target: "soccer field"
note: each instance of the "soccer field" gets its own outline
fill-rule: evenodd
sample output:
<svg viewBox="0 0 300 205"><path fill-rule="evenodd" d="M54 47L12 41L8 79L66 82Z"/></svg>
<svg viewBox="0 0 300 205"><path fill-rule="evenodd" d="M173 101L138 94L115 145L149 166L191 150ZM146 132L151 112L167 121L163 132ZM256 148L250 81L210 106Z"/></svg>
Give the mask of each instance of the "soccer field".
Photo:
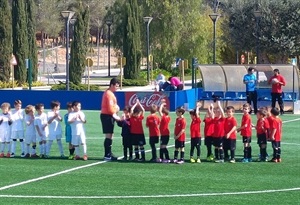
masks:
<svg viewBox="0 0 300 205"><path fill-rule="evenodd" d="M86 130L89 161L60 159L57 145L53 143L50 159L25 159L19 157L20 151L16 153L18 157L14 158L0 158L0 165L0 200L1 204L89 204L171 204L279 204L300 204L300 139L299 135L300 129L300 116L289 114L281 116L283 121L282 154L282 163L260 162L243 163L239 162L243 154L243 147L239 133L238 135L236 157L238 162L234 164L206 162L206 148L202 140L201 151L201 164L192 164L188 162L189 156L190 144L186 142L185 155L186 163L181 165L175 164L170 164L127 162L106 162L102 160L104 154L103 145L104 138L102 132L98 111L84 111L87 118ZM113 145L113 152L118 156L122 156L122 150L120 132L122 128L116 127ZM254 129L252 139L253 159L256 160L259 152ZM174 141L171 136L169 146L170 157L173 157ZM189 139L189 132L190 116L186 111L185 116L187 120L187 142ZM175 114L171 113L172 121L170 125L171 134L174 132ZM146 159L151 159L150 147L148 143L144 148L147 150ZM241 120L241 114L235 114L239 125ZM64 143L65 155L68 155L68 145ZM272 149L268 142L268 154L272 155ZM252 115L253 124L256 124L256 116ZM147 141L148 142L148 130L144 128ZM200 128L203 132L203 122ZM203 111L200 118L204 117ZM21 145L17 144L19 150Z"/></svg>

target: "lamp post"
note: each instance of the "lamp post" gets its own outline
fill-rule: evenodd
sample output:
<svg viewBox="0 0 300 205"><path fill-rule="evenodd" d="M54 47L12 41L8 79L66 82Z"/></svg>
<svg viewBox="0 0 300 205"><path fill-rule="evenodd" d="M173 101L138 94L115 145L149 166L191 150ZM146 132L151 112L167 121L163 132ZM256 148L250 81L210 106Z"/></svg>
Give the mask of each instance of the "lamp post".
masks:
<svg viewBox="0 0 300 205"><path fill-rule="evenodd" d="M76 13L72 11L62 11L61 14L65 20L66 37L66 90L69 91L69 28L70 20L73 16Z"/></svg>
<svg viewBox="0 0 300 205"><path fill-rule="evenodd" d="M149 26L153 18L151 17L143 17L144 21L146 25L146 31L147 47L147 81L149 84L150 80L150 75L149 60L150 47L149 32Z"/></svg>
<svg viewBox="0 0 300 205"><path fill-rule="evenodd" d="M216 64L216 23L220 15L217 13L213 13L209 15L209 16L213 22L213 64Z"/></svg>
<svg viewBox="0 0 300 205"><path fill-rule="evenodd" d="M261 13L262 15L261 11L257 10L253 12L255 13L254 14L256 23L256 54L257 58L256 59L256 63L259 64L260 62L260 57L259 52L260 54L260 49L259 40L260 34L259 30L260 30L259 26L259 22L261 17Z"/></svg>
<svg viewBox="0 0 300 205"><path fill-rule="evenodd" d="M108 27L108 77L110 77L110 28L112 24L112 19L108 19L107 18L106 23Z"/></svg>

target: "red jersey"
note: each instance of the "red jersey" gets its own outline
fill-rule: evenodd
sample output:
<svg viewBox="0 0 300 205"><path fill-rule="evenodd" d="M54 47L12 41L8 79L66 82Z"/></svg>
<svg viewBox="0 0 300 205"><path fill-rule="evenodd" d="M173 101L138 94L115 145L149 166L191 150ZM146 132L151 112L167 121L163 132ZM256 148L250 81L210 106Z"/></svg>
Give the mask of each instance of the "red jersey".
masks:
<svg viewBox="0 0 300 205"><path fill-rule="evenodd" d="M152 114L148 116L146 120L146 125L149 129L149 136L151 137L155 136L159 136L160 134L159 129L160 119L157 115L153 114Z"/></svg>
<svg viewBox="0 0 300 205"><path fill-rule="evenodd" d="M170 116L164 114L163 116L162 114L161 121L159 127L160 132L161 136L168 136L170 135L169 124L171 120Z"/></svg>
<svg viewBox="0 0 300 205"><path fill-rule="evenodd" d="M200 128L201 120L199 117L193 117L191 123L190 128L190 132L191 138L201 138Z"/></svg>
<svg viewBox="0 0 300 205"><path fill-rule="evenodd" d="M185 130L186 126L186 119L182 117L183 118L177 118L176 120L174 133L176 137L182 130ZM179 137L177 140L179 141L183 141L184 143L186 136L185 132L183 132Z"/></svg>
<svg viewBox="0 0 300 205"><path fill-rule="evenodd" d="M237 122L235 118L236 117L227 117L225 120L224 127L225 133L225 137L232 129L232 128L237 126ZM235 131L231 133L228 139L236 139L236 131Z"/></svg>
<svg viewBox="0 0 300 205"><path fill-rule="evenodd" d="M279 142L281 141L282 131L282 120L280 118L276 117L272 117L272 123L270 125L270 133L272 133L275 128L276 131L274 137L275 139L274 140L275 142Z"/></svg>
<svg viewBox="0 0 300 205"><path fill-rule="evenodd" d="M224 125L225 123L225 118L222 117L220 118L215 117L213 120L214 126L214 132L213 137L220 138L224 137L225 135Z"/></svg>
<svg viewBox="0 0 300 205"><path fill-rule="evenodd" d="M204 135L205 137L210 136L210 137L213 136L214 132L214 126L213 119L210 117L206 118L204 120Z"/></svg>
<svg viewBox="0 0 300 205"><path fill-rule="evenodd" d="M280 93L284 92L282 90L282 86L285 86L286 84L285 78L281 75L280 74L276 76L275 75L270 78L268 82L270 85L272 82L272 80L276 78L278 81L279 82L284 83L282 84L276 83L272 84L272 91L270 92L275 93Z"/></svg>
<svg viewBox="0 0 300 205"><path fill-rule="evenodd" d="M241 130L241 135L245 137L251 137L252 135L252 120L250 114L244 114L242 118L241 125L241 127L246 126L242 129Z"/></svg>
<svg viewBox="0 0 300 205"><path fill-rule="evenodd" d="M144 134L142 122L144 118L144 116L140 115L142 116L133 116L133 114L130 118L130 132L133 134Z"/></svg>
<svg viewBox="0 0 300 205"><path fill-rule="evenodd" d="M264 133L268 134L269 124L268 120L264 118L259 119L257 121L256 128L257 134L264 134Z"/></svg>

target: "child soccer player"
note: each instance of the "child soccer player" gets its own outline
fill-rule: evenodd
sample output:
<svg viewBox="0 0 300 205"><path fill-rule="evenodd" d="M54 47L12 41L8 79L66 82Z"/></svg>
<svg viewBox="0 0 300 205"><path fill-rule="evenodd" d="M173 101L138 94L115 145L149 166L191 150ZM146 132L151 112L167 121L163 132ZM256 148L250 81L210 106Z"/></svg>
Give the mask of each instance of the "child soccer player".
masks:
<svg viewBox="0 0 300 205"><path fill-rule="evenodd" d="M223 163L224 161L224 160L223 139L225 135L224 125L225 121L225 117L223 109L221 106L221 105L220 101L217 101L217 106L212 113L212 115L214 126L213 142L215 149L215 162L218 163Z"/></svg>
<svg viewBox="0 0 300 205"><path fill-rule="evenodd" d="M51 109L52 110L47 113L48 124L49 132L48 138L47 151L46 155L48 156L50 155L51 147L54 139L55 141L56 139L60 153L60 157L62 158L66 157L64 155L62 143L61 139L62 137L62 128L60 123L62 120L62 118L59 112L60 108L60 103L57 101L52 101L50 105Z"/></svg>
<svg viewBox="0 0 300 205"><path fill-rule="evenodd" d="M185 113L185 109L182 107L178 107L176 110L176 114L177 116L175 124L174 134L175 144L174 158L173 162L179 164L183 164L184 162L184 152L186 133L185 135L186 124L186 120L183 115ZM180 150L180 158L178 161L178 156Z"/></svg>
<svg viewBox="0 0 300 205"><path fill-rule="evenodd" d="M196 163L201 163L200 156L201 152L200 148L201 144L201 139L200 126L201 120L199 114L199 110L201 105L200 102L197 102L197 104L196 109L192 110L188 113L190 113L191 120L192 119L190 127L191 142L190 155L190 162L193 163L198 162ZM193 157L194 151L195 147L197 151L197 157L196 161Z"/></svg>
<svg viewBox="0 0 300 205"><path fill-rule="evenodd" d="M10 109L10 104L5 102L1 104L1 108L2 112L0 115L0 141L1 145L0 150L1 148L0 158L4 157L5 146L7 145L7 152L6 157L10 158L10 144L11 130L10 126L12 123L11 117L9 113Z"/></svg>
<svg viewBox="0 0 300 205"><path fill-rule="evenodd" d="M35 117L34 116L35 109L33 105L27 105L25 108L25 121L26 125L25 136L26 149L26 153L25 157L28 158L30 157L34 158L38 157L36 154L36 132L34 124ZM32 145L32 149L30 153L30 145Z"/></svg>
<svg viewBox="0 0 300 205"><path fill-rule="evenodd" d="M256 128L257 136L257 144L259 145L260 149L260 156L258 160L259 161L267 161L267 153L266 149L267 139L267 135L269 127L269 123L267 119L265 117L267 113L267 111L263 109L259 109L257 112L256 117L257 115L257 122L255 128Z"/></svg>
<svg viewBox="0 0 300 205"><path fill-rule="evenodd" d="M228 150L230 150L230 163L235 163L235 158L236 140L236 134L237 122L234 116L234 113L235 111L233 106L228 106L226 109L227 118L225 120L224 128L225 132L224 145L225 159L229 157L228 154Z"/></svg>
<svg viewBox="0 0 300 205"><path fill-rule="evenodd" d="M21 100L16 100L15 99L14 104L15 109L12 111L11 116L12 121L11 130L11 137L12 143L11 152L11 156L9 157L15 157L16 145L17 139L19 139L21 146L21 157L25 157L24 142L24 113L22 108L21 110L22 104Z"/></svg>
<svg viewBox="0 0 300 205"><path fill-rule="evenodd" d="M280 112L278 108L277 109L276 107L271 109L272 121L270 125L270 129L271 135L270 137L272 141L273 155L273 157L271 161L276 163L281 162L281 146L282 128L282 121L279 117Z"/></svg>
<svg viewBox="0 0 300 205"><path fill-rule="evenodd" d="M145 160L145 153L144 146L146 143L145 138L142 121L143 121L145 111L143 107L140 103L138 99L137 99L136 103L132 106L131 110L130 125L131 125L130 130L132 138L132 145L134 145L135 159L133 160L137 161L141 161L144 162ZM140 158L139 151L141 154L141 160Z"/></svg>
<svg viewBox="0 0 300 205"><path fill-rule="evenodd" d="M204 141L207 148L207 161L212 161L214 160L214 156L212 153L213 137L214 131L214 127L212 115L213 109L213 105L211 104L208 108L208 109L205 116L204 121L203 119L204 125L204 131L205 141Z"/></svg>
<svg viewBox="0 0 300 205"><path fill-rule="evenodd" d="M129 161L133 160L132 159L133 154L133 150L131 142L130 123L130 117L131 109L129 106L125 106L125 107L123 110L123 115L121 120L116 122L119 127L122 127L122 133L121 131L123 150L123 154L124 156L123 161L127 161L128 157L128 152L126 151L129 151Z"/></svg>
<svg viewBox="0 0 300 205"><path fill-rule="evenodd" d="M167 110L165 100L163 99L159 108L159 113L161 117L161 121L159 127L161 137L160 138L160 157L159 161L161 161L165 163L169 163L170 161L169 153L167 147L169 141L170 135L169 124L171 120L170 116L169 115L169 111ZM164 157L165 155L165 159Z"/></svg>
<svg viewBox="0 0 300 205"><path fill-rule="evenodd" d="M252 128L251 117L249 113L251 108L250 109L250 105L247 103L243 105L243 115L241 123L241 127L237 129L238 133L240 131L243 138L244 148L244 157L242 161L243 162L245 163L253 161L252 160L252 151L251 144Z"/></svg>
<svg viewBox="0 0 300 205"><path fill-rule="evenodd" d="M34 125L36 129L37 138L39 142L40 152L40 158L48 158L48 156L46 154L46 138L48 134L48 129L47 116L45 112L44 114L44 104L40 103L35 105L35 109L37 112L36 117L35 115Z"/></svg>
<svg viewBox="0 0 300 205"><path fill-rule="evenodd" d="M73 111L72 104L73 103L69 102L67 104L67 111L68 111L64 116L65 128L65 132L66 142L68 143L69 147L69 155L68 159L71 160L75 159L74 158L74 155L75 149L72 144L71 142L72 142L71 126L70 125L68 122L68 118L69 114Z"/></svg>
<svg viewBox="0 0 300 205"><path fill-rule="evenodd" d="M87 152L86 139L84 127L83 125L86 123L85 115L84 114L81 110L81 103L78 101L73 101L72 104L73 112L69 113L68 120L68 122L71 126L72 140L72 144L75 149L75 155L74 160L79 160L80 158L80 154L79 145L81 144L83 148L83 159L84 161L88 160Z"/></svg>
<svg viewBox="0 0 300 205"><path fill-rule="evenodd" d="M150 128L149 129L149 143L151 147L152 157L150 160L150 162L156 162L156 161L160 162L159 158L158 160L157 157L156 148L155 144L159 142L159 137L160 133L159 131L160 119L156 114L157 110L157 106L155 105L151 105L150 109L150 113L151 113L146 119L146 127Z"/></svg>

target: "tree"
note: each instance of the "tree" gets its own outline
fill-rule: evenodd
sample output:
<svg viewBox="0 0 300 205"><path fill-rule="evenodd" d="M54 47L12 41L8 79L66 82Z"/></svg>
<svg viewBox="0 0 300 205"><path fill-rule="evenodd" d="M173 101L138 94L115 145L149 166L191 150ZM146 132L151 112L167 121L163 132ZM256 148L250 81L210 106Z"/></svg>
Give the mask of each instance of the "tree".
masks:
<svg viewBox="0 0 300 205"><path fill-rule="evenodd" d="M11 73L10 67L10 63L12 51L12 30L11 13L9 5L7 0L0 0L0 81L3 81L8 82L10 78L10 71Z"/></svg>
<svg viewBox="0 0 300 205"><path fill-rule="evenodd" d="M27 26L25 8L25 1L13 0L12 3L12 25L14 25L12 30L13 36L13 52L16 58L18 64L14 66L14 76L18 84L22 84L26 82L27 72L27 70L25 64L25 60L28 56L28 51Z"/></svg>
<svg viewBox="0 0 300 205"><path fill-rule="evenodd" d="M35 19L36 13L36 8L35 4L33 0L27 0L26 3L27 23L28 47L28 57L31 61L32 75L32 81L37 81L38 69L37 65L38 63L37 54L36 35L36 17Z"/></svg>
<svg viewBox="0 0 300 205"><path fill-rule="evenodd" d="M83 74L86 64L85 65L86 59L87 49L89 33L89 9L88 7L84 8L83 7L81 0L78 4L78 13L76 22L74 28L74 41L72 42L71 49L71 58L69 68L70 78L70 82L71 82L77 85L81 83L82 74Z"/></svg>

